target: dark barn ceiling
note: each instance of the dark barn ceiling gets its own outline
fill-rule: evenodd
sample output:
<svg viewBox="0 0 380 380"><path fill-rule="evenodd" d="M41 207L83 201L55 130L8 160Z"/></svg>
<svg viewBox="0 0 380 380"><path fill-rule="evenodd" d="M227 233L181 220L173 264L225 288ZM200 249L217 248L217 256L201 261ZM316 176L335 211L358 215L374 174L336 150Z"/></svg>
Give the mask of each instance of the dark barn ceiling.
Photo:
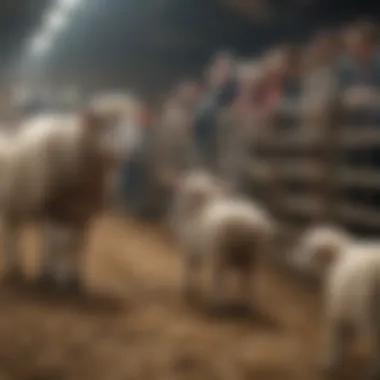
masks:
<svg viewBox="0 0 380 380"><path fill-rule="evenodd" d="M20 44L23 40L38 24L40 20L41 14L50 0L0 0L0 42L1 50L0 61L2 65L20 48Z"/></svg>
<svg viewBox="0 0 380 380"><path fill-rule="evenodd" d="M213 53L222 48L232 48L239 54L251 54L259 52L269 45L287 40L302 42L319 26L355 17L358 13L374 15L380 10L377 2L368 0L287 0L83 0L85 7L73 17L72 24L57 41L53 53L41 68L43 75L52 82L65 83L77 81L91 87L109 86L122 87L127 86L148 95L162 90L181 77L197 75ZM43 12L52 0L0 0L0 42L2 49L0 69L13 66L27 40L40 24Z"/></svg>

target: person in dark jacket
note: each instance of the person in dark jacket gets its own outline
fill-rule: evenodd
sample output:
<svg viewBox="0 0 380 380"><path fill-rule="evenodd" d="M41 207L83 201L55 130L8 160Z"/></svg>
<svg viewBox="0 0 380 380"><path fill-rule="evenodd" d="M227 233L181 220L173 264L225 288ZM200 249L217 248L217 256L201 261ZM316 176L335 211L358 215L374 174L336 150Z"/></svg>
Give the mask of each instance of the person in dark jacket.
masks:
<svg viewBox="0 0 380 380"><path fill-rule="evenodd" d="M148 162L151 149L152 129L154 122L154 117L153 112L147 104L141 104L141 108L138 115L137 120L135 120L136 134L133 138L133 146L123 178L123 192L126 196L128 212L136 217L144 217L146 214L147 205L146 205L149 183L149 173Z"/></svg>
<svg viewBox="0 0 380 380"><path fill-rule="evenodd" d="M194 137L197 153L198 165L206 168L215 173L218 170L217 165L218 158L217 137L217 121L220 110L232 104L237 94L238 83L235 73L234 60L231 54L227 53L220 53L214 60L210 68L207 78L206 93L199 106L196 111L195 120Z"/></svg>

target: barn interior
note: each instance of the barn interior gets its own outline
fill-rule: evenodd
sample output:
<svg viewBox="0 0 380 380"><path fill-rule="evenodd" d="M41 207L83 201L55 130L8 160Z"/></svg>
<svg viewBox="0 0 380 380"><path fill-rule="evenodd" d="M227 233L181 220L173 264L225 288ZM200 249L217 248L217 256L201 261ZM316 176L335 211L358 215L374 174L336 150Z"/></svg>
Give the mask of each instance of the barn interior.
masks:
<svg viewBox="0 0 380 380"><path fill-rule="evenodd" d="M376 239L380 230L379 188L380 178L377 173L378 153L372 146L380 145L380 135L377 129L349 130L344 138L333 133L338 122L334 110L328 109L318 121L328 131L317 142L296 130L273 129L254 149L254 156L244 164L250 174L244 183L250 197L259 199L280 220L281 238L269 260L260 263L254 276L253 309L246 312L232 308L221 314L210 309L206 298L197 306L187 304L182 295L183 265L180 247L167 232L164 217L159 221L137 215L134 208L117 203L93 218L85 251L84 278L91 295L63 295L55 289L35 289L34 279L38 276L43 235L36 225L28 226L20 241L23 253L21 259L26 280L19 284L0 283L0 379L9 380L248 380L305 380L320 379L319 362L324 336L323 319L324 305L319 283L286 267L283 258L291 245L287 239L311 224L334 221L362 236L367 234ZM157 116L176 87L182 81L202 81L213 55L221 51L230 51L239 63L255 59L274 47L290 44L303 47L321 30L339 30L359 19L379 20L380 2L364 0L77 0L1 0L0 5L0 118L1 126L11 129L34 113L55 112L81 112L88 100L104 93L122 93L135 97ZM356 171L343 165L334 154L342 149L340 140L350 147L371 145L372 153ZM365 342L357 350L359 354L342 369L341 379L360 379L366 367L368 349ZM49 25L49 15L61 2L71 9L65 20L56 17ZM346 201L338 188L338 183L362 189ZM46 24L55 30L54 38L46 39ZM158 192L152 202L161 206L165 201ZM126 203L139 203L134 194ZM141 196L148 193L140 187Z"/></svg>

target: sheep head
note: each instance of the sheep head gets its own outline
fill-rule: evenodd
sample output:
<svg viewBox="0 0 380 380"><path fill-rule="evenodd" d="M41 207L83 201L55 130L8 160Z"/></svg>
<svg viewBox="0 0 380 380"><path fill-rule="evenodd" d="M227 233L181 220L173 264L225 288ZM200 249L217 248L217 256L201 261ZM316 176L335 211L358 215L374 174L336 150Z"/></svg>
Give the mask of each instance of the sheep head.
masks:
<svg viewBox="0 0 380 380"><path fill-rule="evenodd" d="M106 156L117 160L120 154L119 150L120 131L118 127L118 118L112 114L107 114L90 108L81 111L79 115L79 121L84 133L84 137L88 143L95 147Z"/></svg>
<svg viewBox="0 0 380 380"><path fill-rule="evenodd" d="M335 262L344 251L346 246L350 243L350 236L344 231L335 227L322 226L320 227L314 227L306 231L296 246L295 252L292 256L292 263L297 267L304 270L310 270L314 272L323 273Z"/></svg>

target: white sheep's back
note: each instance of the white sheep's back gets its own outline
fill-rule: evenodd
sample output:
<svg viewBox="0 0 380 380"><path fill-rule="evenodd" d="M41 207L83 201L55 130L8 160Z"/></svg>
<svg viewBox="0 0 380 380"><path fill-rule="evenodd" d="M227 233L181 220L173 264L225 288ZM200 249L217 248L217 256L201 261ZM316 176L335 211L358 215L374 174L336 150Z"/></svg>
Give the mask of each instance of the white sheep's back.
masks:
<svg viewBox="0 0 380 380"><path fill-rule="evenodd" d="M223 198L225 199L216 199L212 201L206 206L201 214L201 219L204 226L210 227L214 226L216 228L226 220L235 219L240 221L243 223L252 225L261 226L267 221L267 216L264 210L252 203L246 200Z"/></svg>
<svg viewBox="0 0 380 380"><path fill-rule="evenodd" d="M269 224L269 220L265 212L261 208L250 202L245 200L224 198L226 199L216 199L212 201L200 212L198 220L194 222L194 228L196 228L201 241L206 244L212 244L224 234L226 229L230 229L231 224L236 229L240 228L252 234L252 239L255 239L257 235L267 232L270 228Z"/></svg>
<svg viewBox="0 0 380 380"><path fill-rule="evenodd" d="M77 118L72 115L58 115L52 114L36 116L27 120L20 126L19 132L14 138L10 162L7 171L7 184L2 199L6 206L26 211L30 208L35 208L42 202L53 184L54 178L60 175L67 175L70 170L75 171L78 158L81 129Z"/></svg>

